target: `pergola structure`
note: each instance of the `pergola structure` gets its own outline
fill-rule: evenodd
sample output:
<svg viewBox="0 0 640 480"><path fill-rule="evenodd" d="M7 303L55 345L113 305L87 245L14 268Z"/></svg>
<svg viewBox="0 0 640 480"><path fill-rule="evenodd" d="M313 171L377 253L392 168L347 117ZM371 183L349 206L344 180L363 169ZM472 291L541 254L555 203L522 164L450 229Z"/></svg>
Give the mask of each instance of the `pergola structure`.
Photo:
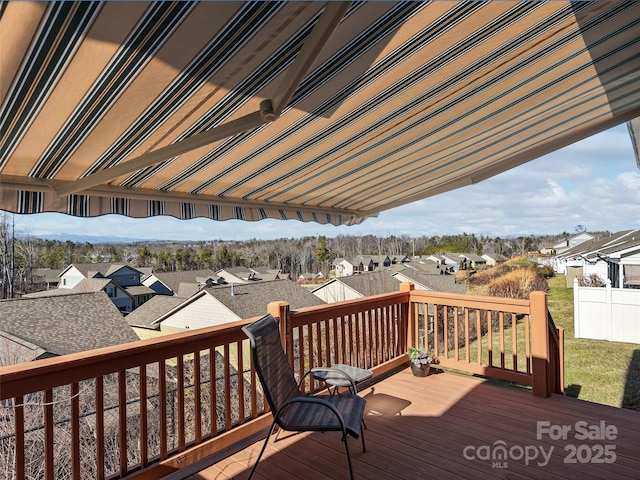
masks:
<svg viewBox="0 0 640 480"><path fill-rule="evenodd" d="M640 1L468 2L182 2L34 2L10 1L0 4L0 209L23 214L50 211L86 217L114 213L137 217L171 215L180 218L208 217L215 220L276 218L350 225L398 206L482 180L621 123L640 117Z"/></svg>

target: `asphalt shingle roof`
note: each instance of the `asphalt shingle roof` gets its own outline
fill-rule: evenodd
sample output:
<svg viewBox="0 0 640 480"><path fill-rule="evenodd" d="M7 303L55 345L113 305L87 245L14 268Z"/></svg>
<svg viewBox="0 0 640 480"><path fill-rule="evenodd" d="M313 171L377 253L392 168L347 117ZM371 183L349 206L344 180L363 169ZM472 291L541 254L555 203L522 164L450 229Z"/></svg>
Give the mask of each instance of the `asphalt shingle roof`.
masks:
<svg viewBox="0 0 640 480"><path fill-rule="evenodd" d="M129 325L144 326L150 325L159 318L186 300L186 299L175 296L161 295L157 295L134 310L125 317Z"/></svg>
<svg viewBox="0 0 640 480"><path fill-rule="evenodd" d="M57 355L62 355L131 342L139 339L113 303L103 291L95 293L80 293L68 295L0 300L0 329L40 346Z"/></svg>
<svg viewBox="0 0 640 480"><path fill-rule="evenodd" d="M292 309L326 304L305 288L292 281L286 280L276 280L278 281L260 282L233 285L233 295L231 294L232 286L228 285L206 288L207 292L213 296L241 318L249 318L265 314L269 303L276 301L287 301Z"/></svg>
<svg viewBox="0 0 640 480"><path fill-rule="evenodd" d="M199 284L210 278L216 280L219 278L213 270L206 269L204 270L183 271L167 272L163 272L155 271L153 274L176 294L179 291L180 285L184 283Z"/></svg>
<svg viewBox="0 0 640 480"><path fill-rule="evenodd" d="M400 282L390 275L389 271L382 269L378 269L370 273L365 273L336 278L341 282L352 288L364 296L369 296L387 293L394 293L399 291L400 286Z"/></svg>

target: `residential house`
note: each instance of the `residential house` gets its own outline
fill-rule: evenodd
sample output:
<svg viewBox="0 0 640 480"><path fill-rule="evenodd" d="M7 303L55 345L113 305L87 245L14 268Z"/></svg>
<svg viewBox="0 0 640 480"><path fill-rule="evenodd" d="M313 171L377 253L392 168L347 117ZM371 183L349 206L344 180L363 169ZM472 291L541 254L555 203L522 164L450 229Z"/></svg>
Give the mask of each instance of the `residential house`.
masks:
<svg viewBox="0 0 640 480"><path fill-rule="evenodd" d="M288 302L292 309L320 305L324 303L305 288L292 281L286 280L277 281L248 283L249 284L234 284L204 288L191 297L177 304L166 303L161 307L168 309L164 312L158 311L161 304L154 302L147 306L143 306L133 319L136 323L137 331L142 328L159 330L162 334L223 324L263 315L267 310L268 304L276 299ZM151 308L158 309L153 314L149 312Z"/></svg>
<svg viewBox="0 0 640 480"><path fill-rule="evenodd" d="M392 263L388 256L374 256L367 256L359 255L352 259L342 258L336 258L331 265L335 272L335 277L345 277L360 273L373 271L382 261L382 266L388 266Z"/></svg>
<svg viewBox="0 0 640 480"><path fill-rule="evenodd" d="M470 253L462 253L457 256L461 259L460 262L460 268L465 269L470 269L477 270L483 268L487 266L487 261L482 257L476 254Z"/></svg>
<svg viewBox="0 0 640 480"><path fill-rule="evenodd" d="M482 255L482 258L485 259L487 265L490 266L495 266L506 261L507 257L501 254L497 253L486 253Z"/></svg>
<svg viewBox="0 0 640 480"><path fill-rule="evenodd" d="M285 279L291 279L289 275L283 274L280 269L272 269L263 265L258 267L250 267L251 270L255 272L258 278L263 281L271 281Z"/></svg>
<svg viewBox="0 0 640 480"><path fill-rule="evenodd" d="M567 237L556 243L552 245L549 250L554 252L557 255L561 255L567 251L585 242L594 240L594 236L586 232L581 232L574 235Z"/></svg>
<svg viewBox="0 0 640 480"><path fill-rule="evenodd" d="M187 297L204 287L209 287L226 283L223 279L212 270L208 269L203 270L181 271L165 272L155 271L146 276L142 280L142 284L150 288L158 295L175 295Z"/></svg>
<svg viewBox="0 0 640 480"><path fill-rule="evenodd" d="M303 285L315 282L324 278L324 277L321 272L317 273L310 273L300 274L297 281L298 283Z"/></svg>
<svg viewBox="0 0 640 480"><path fill-rule="evenodd" d="M391 259L391 263L394 264L403 264L411 261L410 257L406 255L400 255L398 256L392 256Z"/></svg>
<svg viewBox="0 0 640 480"><path fill-rule="evenodd" d="M447 271L454 271L458 269L459 265L459 258L454 254L433 254L425 257L421 257L422 260L429 260L441 266L445 266Z"/></svg>
<svg viewBox="0 0 640 480"><path fill-rule="evenodd" d="M61 279L59 288L75 291L88 292L103 290L123 314L127 314L147 301L155 295L154 291L141 283L145 272L125 264L71 264L59 274Z"/></svg>
<svg viewBox="0 0 640 480"><path fill-rule="evenodd" d="M267 269L258 270L253 268L243 267L228 267L217 271L216 274L224 283L233 284L244 284L252 282L267 281L280 280L280 271L270 271Z"/></svg>
<svg viewBox="0 0 640 480"><path fill-rule="evenodd" d="M387 267L391 266L393 262L392 261L390 257L386 255L373 255L370 257L373 263L374 268Z"/></svg>
<svg viewBox="0 0 640 480"><path fill-rule="evenodd" d="M102 290L98 292L43 296L35 298L24 297L19 299L0 300L0 341L4 343L0 349L0 363L4 365L79 352L131 342L139 339L112 302Z"/></svg>
<svg viewBox="0 0 640 480"><path fill-rule="evenodd" d="M46 290L53 289L58 287L60 280L61 269L39 268L35 268L32 273L32 280L34 284L38 285L43 284Z"/></svg>
<svg viewBox="0 0 640 480"><path fill-rule="evenodd" d="M154 324L155 321L185 302L186 298L177 296L167 295L155 295L149 301L126 316L126 320L133 329L140 339L152 338L162 335L160 329L148 327Z"/></svg>
<svg viewBox="0 0 640 480"><path fill-rule="evenodd" d="M354 274L354 264L346 258L338 257L332 263L332 268L334 271L336 277L342 277L349 276Z"/></svg>
<svg viewBox="0 0 640 480"><path fill-rule="evenodd" d="M399 290L399 281L394 278L390 275L389 271L381 269L361 274L335 278L312 290L312 293L324 302L329 303L355 299L378 294L396 292Z"/></svg>
<svg viewBox="0 0 640 480"><path fill-rule="evenodd" d="M572 286L574 277L596 275L603 281L609 280L614 288L638 288L638 278L640 274L640 229L616 232L602 237L595 237L591 240L579 244L561 254L555 256L552 260L552 264L556 272L567 275L567 286Z"/></svg>
<svg viewBox="0 0 640 480"><path fill-rule="evenodd" d="M392 275L398 282L412 282L417 290L422 290L444 292L462 294L466 293L466 285L463 283L456 283L456 279L454 275L435 273L427 273L417 268L407 265L406 268L393 273ZM438 272L443 271L438 269Z"/></svg>

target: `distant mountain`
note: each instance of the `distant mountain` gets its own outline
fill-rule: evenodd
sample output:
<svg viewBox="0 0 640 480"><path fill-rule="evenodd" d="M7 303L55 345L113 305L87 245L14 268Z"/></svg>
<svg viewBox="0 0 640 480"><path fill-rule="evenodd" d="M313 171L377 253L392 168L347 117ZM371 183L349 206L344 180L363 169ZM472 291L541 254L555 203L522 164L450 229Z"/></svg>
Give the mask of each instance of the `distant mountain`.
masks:
<svg viewBox="0 0 640 480"><path fill-rule="evenodd" d="M74 243L88 243L92 244L109 243L124 243L155 242L159 240L153 240L127 237L107 236L95 236L58 233L60 234L42 235L30 235L43 240L54 240L62 242L70 241ZM15 235L19 238L25 236Z"/></svg>

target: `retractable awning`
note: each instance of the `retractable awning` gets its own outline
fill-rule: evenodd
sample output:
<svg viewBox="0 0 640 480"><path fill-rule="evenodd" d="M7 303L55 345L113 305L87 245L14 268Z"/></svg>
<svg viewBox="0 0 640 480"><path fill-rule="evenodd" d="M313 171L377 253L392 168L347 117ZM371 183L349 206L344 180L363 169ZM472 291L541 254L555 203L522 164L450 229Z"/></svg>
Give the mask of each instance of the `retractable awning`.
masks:
<svg viewBox="0 0 640 480"><path fill-rule="evenodd" d="M279 218L352 225L381 211L482 180L640 115L640 2L603 1L566 2L326 2L4 2L0 4L0 209L15 213L60 212L83 217L114 213L137 217L172 215L179 218L208 217L215 220Z"/></svg>

